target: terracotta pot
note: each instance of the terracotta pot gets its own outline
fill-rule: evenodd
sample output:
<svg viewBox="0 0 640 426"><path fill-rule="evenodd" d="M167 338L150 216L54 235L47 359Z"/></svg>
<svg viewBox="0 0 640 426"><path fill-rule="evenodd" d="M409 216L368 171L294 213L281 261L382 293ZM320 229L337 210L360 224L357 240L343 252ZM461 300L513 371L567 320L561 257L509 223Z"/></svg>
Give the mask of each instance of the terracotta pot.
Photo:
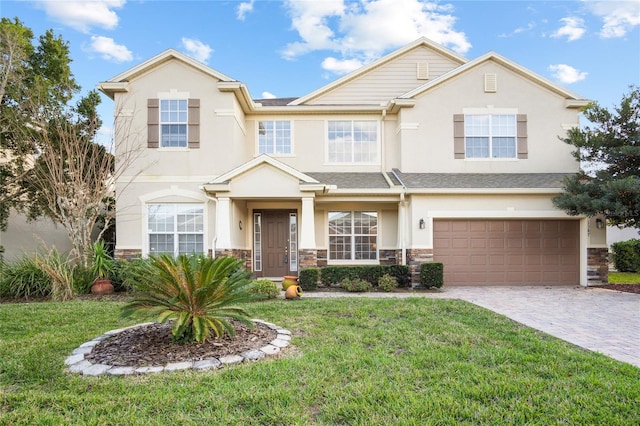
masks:
<svg viewBox="0 0 640 426"><path fill-rule="evenodd" d="M298 285L298 277L296 276L286 275L283 277L282 286L285 291L286 291L289 286L294 285Z"/></svg>
<svg viewBox="0 0 640 426"><path fill-rule="evenodd" d="M296 299L300 297L302 293L302 289L300 286L296 285L291 285L286 289L285 294L285 298L288 299Z"/></svg>
<svg viewBox="0 0 640 426"><path fill-rule="evenodd" d="M91 288L91 293L99 295L105 294L109 294L114 292L114 288L110 280L100 279L95 281Z"/></svg>

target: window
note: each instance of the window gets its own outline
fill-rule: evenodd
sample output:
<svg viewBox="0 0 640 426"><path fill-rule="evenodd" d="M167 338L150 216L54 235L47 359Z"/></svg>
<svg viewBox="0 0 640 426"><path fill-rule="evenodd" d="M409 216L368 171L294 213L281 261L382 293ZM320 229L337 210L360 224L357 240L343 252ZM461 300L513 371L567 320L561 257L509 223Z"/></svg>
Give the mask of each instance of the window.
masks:
<svg viewBox="0 0 640 426"><path fill-rule="evenodd" d="M329 260L348 260L352 261L377 260L377 234L378 216L377 212L357 211L335 211L329 213Z"/></svg>
<svg viewBox="0 0 640 426"><path fill-rule="evenodd" d="M379 161L378 150L378 123L374 120L343 120L339 121L328 121L328 128L327 161L330 163L376 163Z"/></svg>
<svg viewBox="0 0 640 426"><path fill-rule="evenodd" d="M160 147L187 147L187 129L188 117L187 100L165 99L167 100L160 100Z"/></svg>
<svg viewBox="0 0 640 426"><path fill-rule="evenodd" d="M291 125L290 121L260 121L258 124L258 154L292 154L291 139Z"/></svg>
<svg viewBox="0 0 640 426"><path fill-rule="evenodd" d="M148 209L148 232L149 254L155 255L164 253L176 256L182 254L204 254L204 209L202 204L149 204Z"/></svg>
<svg viewBox="0 0 640 426"><path fill-rule="evenodd" d="M298 271L298 258L297 229L297 213L290 213L289 216L289 265L291 271Z"/></svg>
<svg viewBox="0 0 640 426"><path fill-rule="evenodd" d="M464 115L465 152L466 158L517 158L516 146L517 140L517 129L516 114L491 115L485 114L483 115Z"/></svg>
<svg viewBox="0 0 640 426"><path fill-rule="evenodd" d="M253 247L254 255L254 271L262 271L262 240L261 213L254 213L254 224L253 228L254 238L254 249Z"/></svg>

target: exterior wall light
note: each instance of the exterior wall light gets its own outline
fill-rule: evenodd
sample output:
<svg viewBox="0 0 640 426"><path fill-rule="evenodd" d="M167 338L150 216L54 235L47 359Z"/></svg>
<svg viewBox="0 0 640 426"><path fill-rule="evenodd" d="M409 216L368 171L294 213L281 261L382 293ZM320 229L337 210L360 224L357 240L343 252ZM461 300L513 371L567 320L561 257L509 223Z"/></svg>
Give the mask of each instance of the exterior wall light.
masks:
<svg viewBox="0 0 640 426"><path fill-rule="evenodd" d="M598 218L595 222L598 229L600 229L604 228L604 223L602 219Z"/></svg>
<svg viewBox="0 0 640 426"><path fill-rule="evenodd" d="M425 229L425 223L424 219L421 218L419 221L419 229Z"/></svg>

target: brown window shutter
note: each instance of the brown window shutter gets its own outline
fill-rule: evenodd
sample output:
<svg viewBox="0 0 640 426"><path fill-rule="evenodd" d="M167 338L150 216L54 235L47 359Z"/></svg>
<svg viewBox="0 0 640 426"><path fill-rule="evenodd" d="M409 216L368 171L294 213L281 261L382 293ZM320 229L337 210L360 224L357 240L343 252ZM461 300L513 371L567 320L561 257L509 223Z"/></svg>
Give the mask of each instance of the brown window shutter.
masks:
<svg viewBox="0 0 640 426"><path fill-rule="evenodd" d="M528 157L527 129L527 114L517 114L517 141L518 159L527 159Z"/></svg>
<svg viewBox="0 0 640 426"><path fill-rule="evenodd" d="M148 118L147 122L148 134L148 139L147 148L159 148L159 99L148 99Z"/></svg>
<svg viewBox="0 0 640 426"><path fill-rule="evenodd" d="M464 129L464 114L454 114L453 118L454 124L454 159L465 159L465 152Z"/></svg>
<svg viewBox="0 0 640 426"><path fill-rule="evenodd" d="M200 148L200 131L199 127L200 119L200 99L188 99L188 147L192 149Z"/></svg>

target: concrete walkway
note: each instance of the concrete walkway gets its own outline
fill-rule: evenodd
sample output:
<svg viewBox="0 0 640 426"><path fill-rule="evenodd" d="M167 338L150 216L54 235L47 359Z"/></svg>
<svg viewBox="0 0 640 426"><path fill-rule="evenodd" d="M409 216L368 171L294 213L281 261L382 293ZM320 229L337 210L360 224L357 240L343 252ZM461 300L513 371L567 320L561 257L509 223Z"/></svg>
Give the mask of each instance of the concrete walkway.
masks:
<svg viewBox="0 0 640 426"><path fill-rule="evenodd" d="M620 361L640 367L640 294L636 294L600 289L577 287L511 287L490 286L486 287L457 287L445 288L438 292L373 293L311 292L305 292L303 298L325 298L350 296L363 297L422 297L460 299L470 302L508 317L518 322L592 351L598 352Z"/></svg>

